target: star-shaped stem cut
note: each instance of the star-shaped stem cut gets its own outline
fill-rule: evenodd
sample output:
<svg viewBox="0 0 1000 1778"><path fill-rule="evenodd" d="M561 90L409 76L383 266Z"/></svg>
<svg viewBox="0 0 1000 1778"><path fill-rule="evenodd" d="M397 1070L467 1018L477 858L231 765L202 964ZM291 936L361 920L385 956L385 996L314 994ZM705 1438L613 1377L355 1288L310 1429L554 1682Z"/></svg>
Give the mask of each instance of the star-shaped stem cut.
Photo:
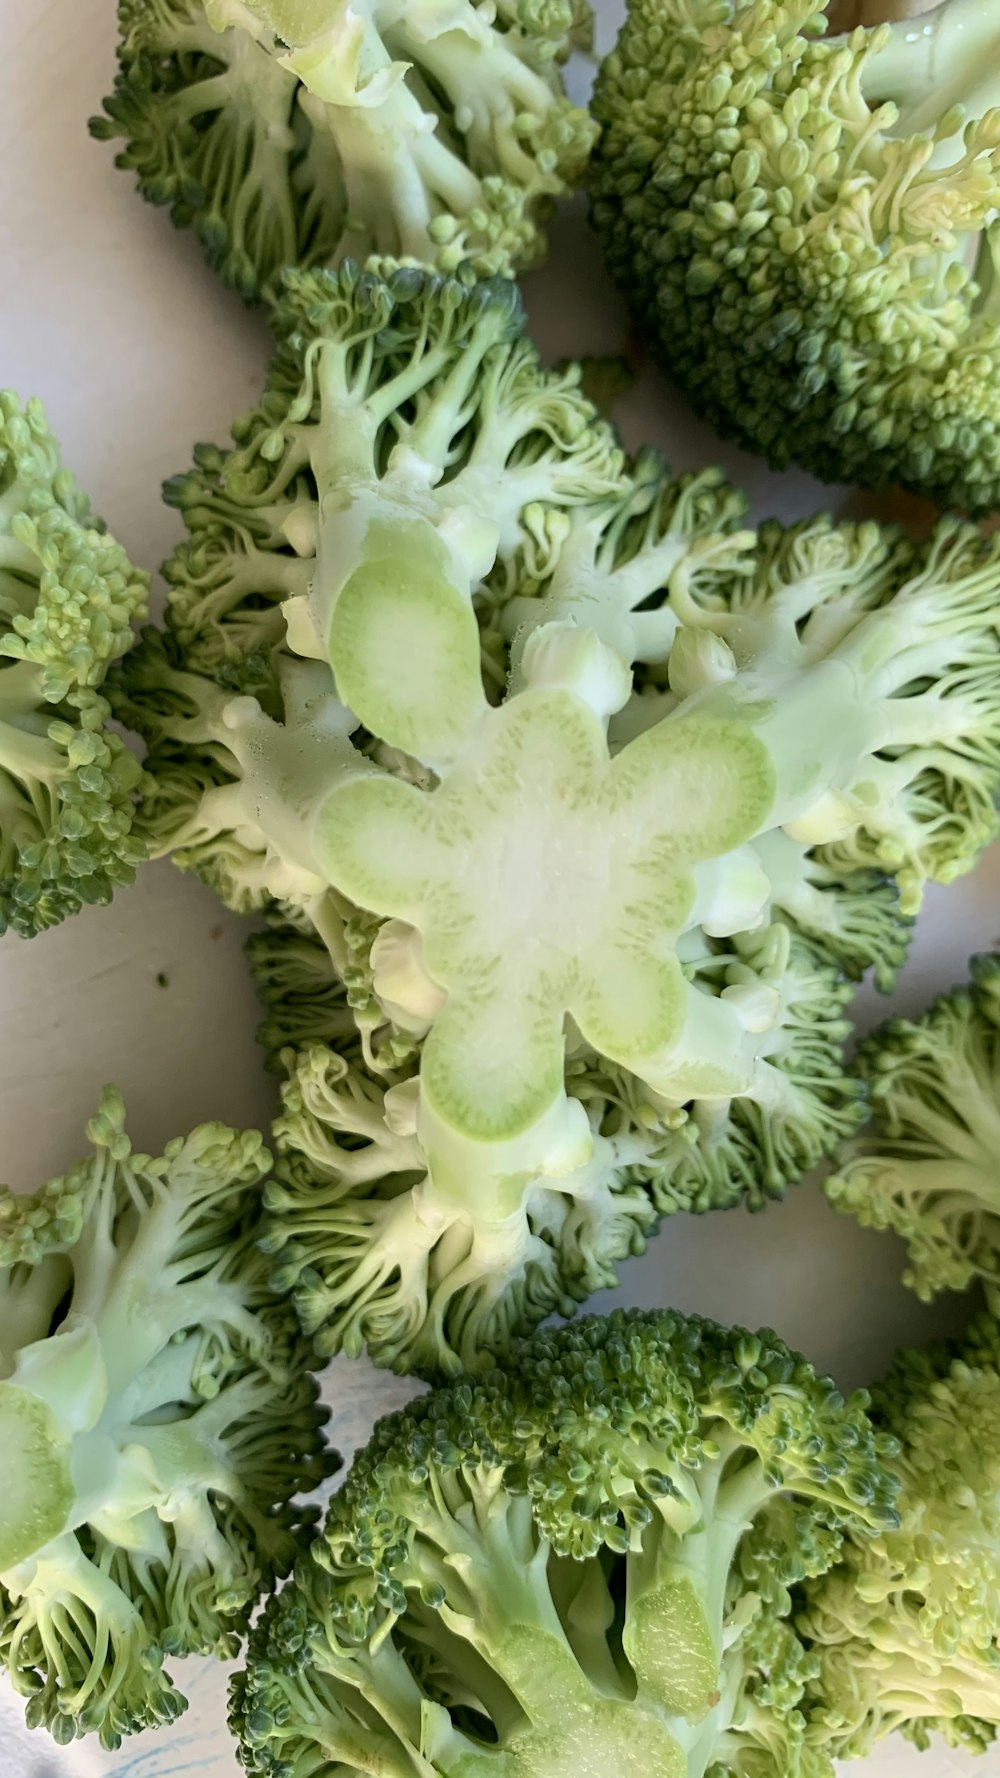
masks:
<svg viewBox="0 0 1000 1778"><path fill-rule="evenodd" d="M746 724L708 718L664 719L611 758L602 720L574 692L534 686L485 715L455 765L432 792L372 772L334 789L321 810L315 839L322 868L336 887L373 913L406 921L421 935L426 969L446 995L424 1046L420 1088L435 1116L464 1137L486 1143L510 1141L542 1120L564 1094L564 1024L568 1014L590 1046L654 1084L666 1078L682 1032L700 1080L711 1080L711 1003L688 987L674 948L695 907L695 865L735 849L766 824L775 785L768 752Z"/></svg>

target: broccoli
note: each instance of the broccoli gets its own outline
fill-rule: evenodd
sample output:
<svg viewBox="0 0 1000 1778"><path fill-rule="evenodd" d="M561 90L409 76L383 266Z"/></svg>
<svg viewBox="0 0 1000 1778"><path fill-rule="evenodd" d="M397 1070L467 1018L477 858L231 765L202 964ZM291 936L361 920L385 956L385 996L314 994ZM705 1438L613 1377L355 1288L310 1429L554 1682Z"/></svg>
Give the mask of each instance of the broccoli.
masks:
<svg viewBox="0 0 1000 1778"><path fill-rule="evenodd" d="M345 1038L329 1053L335 1103L326 1137L303 1137L312 1160L271 1200L284 1280L309 1296L308 1325L367 1342L382 1362L471 1366L512 1330L595 1289L665 1212L772 1196L857 1127L857 1085L843 1071L845 976L892 981L925 880L951 881L996 833L1000 764L1000 540L949 520L921 545L876 524L742 527L743 504L715 471L675 480L653 452L629 463L568 372L544 373L523 340L513 287L376 267L293 274L279 319L281 344L259 407L237 425L234 450L200 449L194 472L171 487L191 534L168 566L168 624L123 664L115 708L147 738L154 787L143 822L150 849L198 871L239 912L274 905L298 927L311 920L357 1021L360 1061ZM282 1010L273 1028L307 1050L313 1007ZM382 1105L392 1131L360 1167L357 1152ZM300 1141L296 1060L282 1146ZM314 1215L298 1201L316 1165ZM326 1064L306 1059L307 1100Z"/></svg>
<svg viewBox="0 0 1000 1778"><path fill-rule="evenodd" d="M892 1018L862 1045L856 1067L868 1083L875 1119L845 1150L836 1174L825 1183L828 1196L837 1208L855 1216L864 1226L894 1230L906 1244L909 1263L903 1280L925 1302L943 1290L963 1290L979 1279L1000 1308L1000 957L986 954L972 960L970 985L938 999L918 1022Z"/></svg>
<svg viewBox="0 0 1000 1778"><path fill-rule="evenodd" d="M231 1719L246 1771L273 1775L333 1769L396 1778L408 1773L653 1772L672 1778L753 1773L758 1778L819 1778L833 1769L805 1755L800 1700L816 1665L789 1623L791 1585L830 1566L846 1528L871 1535L894 1523L893 1489L884 1467L884 1443L867 1422L864 1395L847 1399L768 1332L755 1335L668 1313L630 1313L582 1321L516 1349L508 1368L437 1390L381 1422L333 1502L324 1532L250 1635L246 1668L231 1683Z"/></svg>
<svg viewBox="0 0 1000 1778"><path fill-rule="evenodd" d="M328 950L309 921L273 906L264 910L262 926L247 938L245 950L251 973L266 1014L256 1034L265 1052L266 1065L273 1073L282 1071L281 1053L298 1050L310 1044L327 1044L337 1049L356 1040L358 1033L358 1014L348 997L350 993L334 969ZM374 935L367 921L362 926L367 932L369 949ZM365 974L363 960L358 969L359 978Z"/></svg>
<svg viewBox="0 0 1000 1778"><path fill-rule="evenodd" d="M781 468L796 462L820 477L882 489L897 482L948 507L983 514L1000 505L1000 338L995 291L1000 232L1000 88L995 77L1000 24L991 7L974 0L947 0L922 16L823 40L827 22L820 0L632 0L620 40L600 71L592 107L602 130L592 172L592 217L613 273L664 364L710 423Z"/></svg>
<svg viewBox="0 0 1000 1778"><path fill-rule="evenodd" d="M819 1658L819 1669L808 1685L809 1740L816 1750L847 1758L865 1757L880 1738L895 1730L923 1749L934 1731L951 1743L981 1751L994 1740L1000 1720L1000 1332L994 1316L982 1314L961 1341L901 1354L874 1395L873 1418L882 1432L898 1442L886 1468L900 1480L900 1523L873 1538L858 1539L848 1530L840 1559L824 1577L807 1581L796 1625Z"/></svg>
<svg viewBox="0 0 1000 1778"><path fill-rule="evenodd" d="M589 1130L589 1155L580 1165L528 1181L515 1216L491 1221L475 1204L450 1201L431 1176L417 1135L418 1071L400 1046L406 1035L384 1028L374 1053L340 1035L348 1001L318 940L308 951L293 926L274 921L266 937L270 996L265 1041L287 1036L289 1047L273 1057L287 1075L274 1133L279 1160L265 1190L264 1247L276 1256L275 1288L289 1292L320 1355L366 1350L376 1363L429 1375L461 1365L473 1372L553 1311L569 1317L595 1291L616 1286L619 1262L642 1251L662 1217L681 1211L701 1212L745 1202L757 1209L822 1157L861 1116L857 1084L846 1071L841 1053L851 1024L842 1017L849 991L829 962L781 922L723 944L706 942L686 966L704 993L775 999L781 1012L760 1044L780 1086L765 1109L749 1096L683 1110L661 1101L639 1080L579 1044L566 1059L566 1093ZM307 955L310 994L297 991Z"/></svg>
<svg viewBox="0 0 1000 1778"><path fill-rule="evenodd" d="M29 1726L45 1726L60 1743L93 1732L111 1749L127 1734L174 1719L186 1704L162 1665L166 1658L195 1652L233 1657L255 1603L288 1569L313 1524L314 1510L291 1505L293 1495L320 1482L337 1462L323 1447L323 1421L308 1353L291 1312L269 1290L266 1262L257 1248L261 1184L270 1160L259 1136L209 1124L169 1144L160 1160L132 1152L119 1095L109 1089L88 1129L94 1155L32 1195L0 1194L0 1464L4 1501L0 1525L0 1661L26 1702Z"/></svg>
<svg viewBox="0 0 1000 1778"><path fill-rule="evenodd" d="M131 882L144 850L132 829L134 803L145 782L139 763L108 726L110 710L99 689L109 666L132 645L131 621L146 615L148 577L134 569L121 547L103 531L70 473L60 466L59 450L37 399L23 405L12 392L0 392L0 928L28 938L92 903L108 902L116 886Z"/></svg>
<svg viewBox="0 0 1000 1778"><path fill-rule="evenodd" d="M579 180L596 130L590 118L564 98L559 71L583 25L572 0L508 0L486 9L470 1L370 0L348 9L340 0L306 6L287 0L119 0L119 71L103 115L90 122L94 136L126 143L116 163L135 172L143 197L170 208L175 224L194 228L210 263L249 300L264 294L285 266L332 263L344 255L377 252L453 270L466 258L485 274L537 263L543 253L545 215L554 198Z"/></svg>

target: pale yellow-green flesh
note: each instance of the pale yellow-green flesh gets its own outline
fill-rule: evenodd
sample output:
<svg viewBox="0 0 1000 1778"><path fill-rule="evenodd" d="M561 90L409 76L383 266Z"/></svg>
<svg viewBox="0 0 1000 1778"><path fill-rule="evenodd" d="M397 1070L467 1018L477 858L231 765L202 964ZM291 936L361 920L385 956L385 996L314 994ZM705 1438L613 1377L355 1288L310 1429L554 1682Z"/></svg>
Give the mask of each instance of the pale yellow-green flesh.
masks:
<svg viewBox="0 0 1000 1778"><path fill-rule="evenodd" d="M439 1114L474 1140L492 1141L517 1135L545 1114L563 1081L563 1022L567 1012L599 1052L641 1073L644 1059L667 1053L683 1030L690 995L673 948L694 903L694 865L735 848L761 828L774 790L769 754L745 725L717 720L664 721L610 758L601 720L572 692L547 688L530 689L482 717L473 742L432 793L380 774L356 778L333 791L318 816L315 843L324 870L335 887L373 913L406 921L420 931L428 972L447 996L425 1045L421 1079Z"/></svg>
<svg viewBox="0 0 1000 1778"><path fill-rule="evenodd" d="M29 1558L64 1529L76 1493L70 1476L69 1447L61 1438L54 1417L42 1401L14 1385L7 1383L0 1384L0 1573Z"/></svg>

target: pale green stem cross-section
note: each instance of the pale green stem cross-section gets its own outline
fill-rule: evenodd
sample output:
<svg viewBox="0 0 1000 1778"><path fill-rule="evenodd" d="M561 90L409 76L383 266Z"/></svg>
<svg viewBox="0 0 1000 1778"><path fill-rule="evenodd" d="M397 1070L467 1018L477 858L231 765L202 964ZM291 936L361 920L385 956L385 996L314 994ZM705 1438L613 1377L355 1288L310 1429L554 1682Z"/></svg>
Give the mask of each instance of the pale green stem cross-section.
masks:
<svg viewBox="0 0 1000 1778"><path fill-rule="evenodd" d="M767 752L747 726L708 718L660 723L610 758L602 719L570 690L536 686L482 717L457 762L432 795L387 776L361 776L334 789L320 813L314 840L322 869L344 894L380 915L404 919L422 934L427 970L448 996L423 1049L422 1113L473 1143L516 1143L557 1109L564 1096L563 1025L568 1013L590 1044L663 1090L729 1093L738 1085L713 1060L712 1024L720 1009L686 984L674 947L695 902L694 866L736 848L761 827L771 804L774 775ZM675 1079L678 1045L683 1037L685 1080Z"/></svg>

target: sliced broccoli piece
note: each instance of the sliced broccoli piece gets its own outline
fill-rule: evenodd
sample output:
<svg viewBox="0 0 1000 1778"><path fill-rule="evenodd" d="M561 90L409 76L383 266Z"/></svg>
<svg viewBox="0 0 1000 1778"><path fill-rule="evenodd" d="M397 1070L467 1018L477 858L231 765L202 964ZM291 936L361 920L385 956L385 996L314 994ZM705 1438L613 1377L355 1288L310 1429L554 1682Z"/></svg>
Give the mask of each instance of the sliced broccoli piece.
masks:
<svg viewBox="0 0 1000 1778"><path fill-rule="evenodd" d="M590 1134L590 1158L567 1170L538 1173L523 1185L516 1211L498 1220L441 1186L417 1134L419 1045L386 1024L371 1048L345 1035L346 997L323 945L300 937L288 922L272 917L268 932L250 942L267 967L262 991L270 1010L264 1042L290 1044L272 1059L288 1076L275 1134L279 1155L275 1181L268 1183L265 1247L276 1256L275 1288L291 1292L304 1326L323 1355L366 1348L375 1361L403 1371L481 1370L522 1333L553 1312L569 1316L593 1291L616 1286L620 1261L641 1251L663 1215L748 1203L756 1209L837 1147L862 1116L858 1084L843 1067L848 988L828 958L782 922L752 934L686 947L685 974L701 992L759 1010L762 1085L757 1096L679 1108L578 1042L566 1057L566 1088Z"/></svg>
<svg viewBox="0 0 1000 1778"><path fill-rule="evenodd" d="M544 221L553 200L580 179L595 132L591 118L565 98L558 69L571 50L575 9L570 0L516 1L486 10L467 0L410 4L371 0L350 9L337 0L305 10L286 0L119 0L119 67L113 92L90 127L97 139L125 141L116 164L134 172L143 197L169 207L175 224L194 228L210 263L249 300L266 293L286 266L332 263L347 254L380 253L452 270L468 259L483 275L537 263L544 251Z"/></svg>
<svg viewBox="0 0 1000 1778"><path fill-rule="evenodd" d="M315 1510L292 1505L293 1496L318 1484L337 1463L323 1446L323 1421L306 1346L290 1311L271 1292L258 1240L261 1183L270 1161L259 1136L209 1124L169 1144L160 1160L132 1152L119 1096L109 1089L89 1127L94 1156L31 1195L0 1192L0 1439L4 1502L0 1531L0 1660L26 1704L29 1727L44 1726L62 1744L92 1732L113 1749L125 1735L175 1718L186 1704L164 1666L165 1658L193 1653L233 1657L255 1604L288 1569L314 1523Z"/></svg>
<svg viewBox="0 0 1000 1778"><path fill-rule="evenodd" d="M202 0L119 0L119 66L112 94L104 101L105 115L91 119L91 133L100 141L125 141L115 164L135 173L140 194L152 203L167 206L177 227L193 227L210 265L250 301L284 265L323 262L335 256L345 227L343 183L337 152L327 132L313 130L298 100L300 84L269 43L251 29L236 25L216 29Z"/></svg>
<svg viewBox="0 0 1000 1778"><path fill-rule="evenodd" d="M231 1721L246 1771L271 1774L339 1769L391 1778L414 1772L514 1775L602 1770L797 1778L833 1770L804 1756L801 1696L815 1666L789 1623L790 1585L829 1566L846 1527L873 1534L895 1520L883 1446L865 1417L866 1397L845 1398L770 1333L753 1335L666 1313L615 1314L542 1335L514 1352L508 1368L451 1384L381 1422L332 1504L324 1533L251 1635L246 1668L231 1685Z"/></svg>
<svg viewBox="0 0 1000 1778"><path fill-rule="evenodd" d="M899 1524L870 1539L847 1534L838 1563L804 1587L797 1627L819 1657L819 1671L809 1685L809 1739L817 1749L846 1759L866 1757L879 1739L896 1730L921 1749L935 1732L951 1744L981 1751L994 1742L1000 1720L1000 1336L995 1317L983 1314L960 1341L900 1354L874 1396L873 1419L897 1443L885 1466L900 1481Z"/></svg>
<svg viewBox="0 0 1000 1778"><path fill-rule="evenodd" d="M973 0L948 0L920 17L824 40L826 17L818 0L631 0L621 38L599 72L592 109L602 129L591 175L592 214L609 266L662 362L711 424L781 467L797 462L822 478L882 488L898 482L946 506L981 514L1000 504L1000 364L996 264L1000 240L1000 94L996 71L1000 24L994 10Z"/></svg>
<svg viewBox="0 0 1000 1778"><path fill-rule="evenodd" d="M99 691L109 666L132 644L132 621L145 615L149 577L134 568L119 545L104 532L70 473L60 466L59 450L38 401L23 403L10 391L0 392L0 930L31 937L89 904L107 902L117 886L129 883L145 850L132 828L133 807L145 781L140 765L108 726L111 710Z"/></svg>
<svg viewBox="0 0 1000 1778"><path fill-rule="evenodd" d="M608 1281L664 1210L764 1200L846 1138L858 1121L857 1088L843 1068L845 976L892 981L925 880L957 876L996 832L1000 763L1000 541L948 520L922 545L878 524L741 527L743 503L714 472L673 481L654 453L629 464L568 373L542 373L520 338L509 288L372 268L294 275L268 389L228 455L208 450L174 490L193 535L172 563L168 631L130 656L120 676L117 712L147 737L155 785L143 821L152 848L199 872L237 910L278 907L321 937L356 1021L362 1057L338 1040L331 1067L360 1066L376 1096L405 1086L417 1172L402 1185L355 1187L342 1246L339 1114L308 1255L286 1275L321 1279L305 1319L327 1339L373 1340L383 1362L454 1365L522 1323ZM293 1049L322 1038L307 1007L286 1014ZM601 1147L618 1106L626 1106L627 1158ZM574 1251L581 1191L589 1206L583 1259ZM576 1066L598 1083L590 1105L571 1083Z"/></svg>
<svg viewBox="0 0 1000 1778"><path fill-rule="evenodd" d="M338 1051L319 1044L281 1056L288 1075L274 1135L279 1155L275 1178L267 1184L265 1249L275 1256L274 1288L291 1293L303 1325L321 1355L366 1350L377 1364L428 1375L458 1369L481 1370L516 1337L555 1311L569 1317L594 1290L615 1286L618 1261L642 1250L659 1214L647 1180L657 1150L678 1140L669 1126L647 1130L641 1118L657 1119L653 1107L630 1105L620 1084L598 1073L568 1072L579 1120L590 1134L590 1157L552 1177L540 1172L522 1186L519 1202L507 1217L494 1218L472 1200L449 1192L432 1176L417 1131L419 1081L412 1064L387 1081L366 1068L359 1046Z"/></svg>
<svg viewBox="0 0 1000 1778"><path fill-rule="evenodd" d="M937 1000L917 1022L894 1017L864 1042L856 1064L868 1083L875 1120L846 1148L835 1176L826 1182L826 1192L835 1207L855 1216L864 1226L894 1230L906 1244L909 1262L903 1280L925 1302L943 1290L963 1290L979 1279L993 1292L1000 1291L1000 957L985 954L972 960L969 985Z"/></svg>
<svg viewBox="0 0 1000 1778"><path fill-rule="evenodd" d="M517 287L499 278L477 283L373 263L343 266L338 274L288 274L272 321L280 341L260 403L233 426L235 449L198 448L194 470L167 483L166 498L180 510L191 536L164 569L171 587L170 620L192 666L207 668L284 644L285 619L294 620L291 648L325 660L333 627L345 629L371 576L406 570L409 602L430 625L473 626L471 601L487 575L513 574L526 548L542 574L562 543L565 512L625 489L624 458L613 431L581 392L579 366L547 371L527 338ZM427 580L441 575L440 611L425 609Z"/></svg>

